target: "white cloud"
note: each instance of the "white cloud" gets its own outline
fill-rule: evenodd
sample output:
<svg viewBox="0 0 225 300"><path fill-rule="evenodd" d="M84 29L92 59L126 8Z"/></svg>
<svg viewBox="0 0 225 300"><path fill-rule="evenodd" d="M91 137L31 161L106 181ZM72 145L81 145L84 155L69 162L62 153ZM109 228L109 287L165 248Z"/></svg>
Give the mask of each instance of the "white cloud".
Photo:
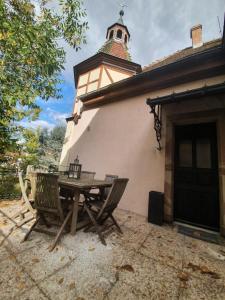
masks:
<svg viewBox="0 0 225 300"><path fill-rule="evenodd" d="M68 115L67 113L61 113L52 109L48 107L47 110L46 110L49 117L50 118L53 120L55 121L53 122L60 123L66 123L66 120L65 120Z"/></svg>
<svg viewBox="0 0 225 300"><path fill-rule="evenodd" d="M212 1L200 0L190 0L186 1L178 0L153 0L149 1L143 0L129 0L125 9L124 22L127 26L130 32L131 36L129 47L133 61L139 63L143 66L149 64L155 60L171 54L176 51L191 46L190 32L190 28L195 25L201 23L203 26L203 39L206 41L220 37L217 16L219 16L222 28L223 24L223 17L225 4L225 0L216 0ZM66 81L70 82L74 82L73 71L73 66L95 54L104 43L107 27L116 22L119 16L120 5L114 0L100 1L102 0L85 0L84 4L87 10L87 20L89 24L89 29L87 32L87 45L83 45L81 50L77 52L63 42L61 44L64 48L66 52L66 57L65 70L63 74Z"/></svg>
<svg viewBox="0 0 225 300"><path fill-rule="evenodd" d="M19 124L24 127L26 128L37 129L39 127L46 128L51 130L56 125L52 123L44 120L36 120L34 121L21 121Z"/></svg>

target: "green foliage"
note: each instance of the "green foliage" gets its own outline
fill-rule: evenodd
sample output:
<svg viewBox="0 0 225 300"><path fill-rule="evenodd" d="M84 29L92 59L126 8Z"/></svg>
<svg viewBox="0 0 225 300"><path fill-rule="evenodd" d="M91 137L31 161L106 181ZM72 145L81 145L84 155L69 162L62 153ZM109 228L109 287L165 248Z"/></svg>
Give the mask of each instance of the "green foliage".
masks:
<svg viewBox="0 0 225 300"><path fill-rule="evenodd" d="M38 151L40 147L39 139L39 135L38 131L36 131L28 129L23 129L22 140L21 138L22 141L20 145L21 153L20 158L22 159L23 165L23 169L26 169L27 165L37 165L39 162L39 158Z"/></svg>
<svg viewBox="0 0 225 300"><path fill-rule="evenodd" d="M18 129L15 125L19 121L25 117L33 120L39 116L40 108L36 103L37 96L47 101L50 97L57 98L61 97L60 92L57 86L61 82L59 76L63 68L65 60L65 52L63 48L58 45L59 40L63 39L77 51L81 44L86 42L85 37L85 32L87 28L87 22L85 22L86 13L82 6L82 0L64 0L54 1L54 10L52 1L42 0L35 0L39 13L31 0L0 0L0 109L0 153L5 153L11 147L17 147L14 142L18 136Z"/></svg>
<svg viewBox="0 0 225 300"><path fill-rule="evenodd" d="M17 198L21 196L21 192L18 180L18 175L17 177L15 169L10 172L9 170L6 172L3 171L5 170L0 169L0 200L5 199L13 199Z"/></svg>
<svg viewBox="0 0 225 300"><path fill-rule="evenodd" d="M48 166L53 165L57 165L58 167L61 152L65 135L66 126L62 125L56 125L50 132L45 128L39 131L39 144L40 142L39 160L40 164Z"/></svg>

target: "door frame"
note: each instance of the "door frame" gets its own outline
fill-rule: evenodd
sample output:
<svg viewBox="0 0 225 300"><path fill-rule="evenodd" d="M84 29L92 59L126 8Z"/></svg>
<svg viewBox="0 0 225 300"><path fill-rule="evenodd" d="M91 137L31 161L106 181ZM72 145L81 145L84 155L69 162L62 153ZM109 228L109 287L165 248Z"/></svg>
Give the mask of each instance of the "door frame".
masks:
<svg viewBox="0 0 225 300"><path fill-rule="evenodd" d="M216 122L211 122L209 123L200 123L188 125L183 125L175 126L175 144L174 167L174 220L202 228L219 232L219 187L218 164L218 152L217 133ZM210 168L197 168L197 141L202 138L207 138L210 142ZM196 197L195 193L193 194L193 187L200 196L201 190L205 196L208 185L200 180L199 183L199 175L208 178L214 178L210 185L212 194L212 198L206 199L205 208L208 207L208 212L207 214L211 216L207 223L207 218L204 213L193 208L195 206L195 202L200 203ZM180 166L179 161L179 143L184 140L189 140L192 146L191 149L192 156L191 157L191 165L187 167ZM186 197L186 201L182 206L182 198L186 196L184 190L192 194L194 200L188 200ZM178 173L185 178L181 182ZM190 184L186 183L186 180L190 180Z"/></svg>
<svg viewBox="0 0 225 300"><path fill-rule="evenodd" d="M222 236L225 236L225 150L225 109L217 109L208 111L188 113L174 114L165 117L165 124L166 122L165 131L165 167L164 196L164 217L165 221L170 222L174 222L174 200L173 202L174 194L174 160L175 138L175 125L187 125L191 124L204 123L215 122L217 130L217 139L218 161L219 187L220 220L220 232Z"/></svg>

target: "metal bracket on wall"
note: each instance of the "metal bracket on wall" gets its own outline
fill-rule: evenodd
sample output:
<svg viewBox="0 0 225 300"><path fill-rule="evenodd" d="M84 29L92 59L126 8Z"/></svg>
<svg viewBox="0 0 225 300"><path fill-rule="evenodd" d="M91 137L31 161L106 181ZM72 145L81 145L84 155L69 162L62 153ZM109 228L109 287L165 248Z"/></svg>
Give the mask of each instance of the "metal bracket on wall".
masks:
<svg viewBox="0 0 225 300"><path fill-rule="evenodd" d="M161 146L161 131L162 127L161 110L161 105L157 105L153 104L150 103L149 105L151 109L150 113L153 113L154 119L154 129L156 133L156 137L158 144L157 150L161 151L162 147Z"/></svg>

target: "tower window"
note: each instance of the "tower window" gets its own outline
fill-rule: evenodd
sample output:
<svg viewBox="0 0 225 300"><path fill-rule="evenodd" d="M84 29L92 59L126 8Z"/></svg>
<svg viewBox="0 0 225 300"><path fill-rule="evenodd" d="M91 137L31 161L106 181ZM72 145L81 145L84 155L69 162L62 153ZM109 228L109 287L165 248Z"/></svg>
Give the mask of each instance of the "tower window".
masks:
<svg viewBox="0 0 225 300"><path fill-rule="evenodd" d="M117 32L117 38L121 39L122 37L122 30L119 29Z"/></svg>
<svg viewBox="0 0 225 300"><path fill-rule="evenodd" d="M127 35L125 35L125 43L127 43Z"/></svg>
<svg viewBox="0 0 225 300"><path fill-rule="evenodd" d="M114 30L113 29L110 33L109 39L112 39L114 34Z"/></svg>

